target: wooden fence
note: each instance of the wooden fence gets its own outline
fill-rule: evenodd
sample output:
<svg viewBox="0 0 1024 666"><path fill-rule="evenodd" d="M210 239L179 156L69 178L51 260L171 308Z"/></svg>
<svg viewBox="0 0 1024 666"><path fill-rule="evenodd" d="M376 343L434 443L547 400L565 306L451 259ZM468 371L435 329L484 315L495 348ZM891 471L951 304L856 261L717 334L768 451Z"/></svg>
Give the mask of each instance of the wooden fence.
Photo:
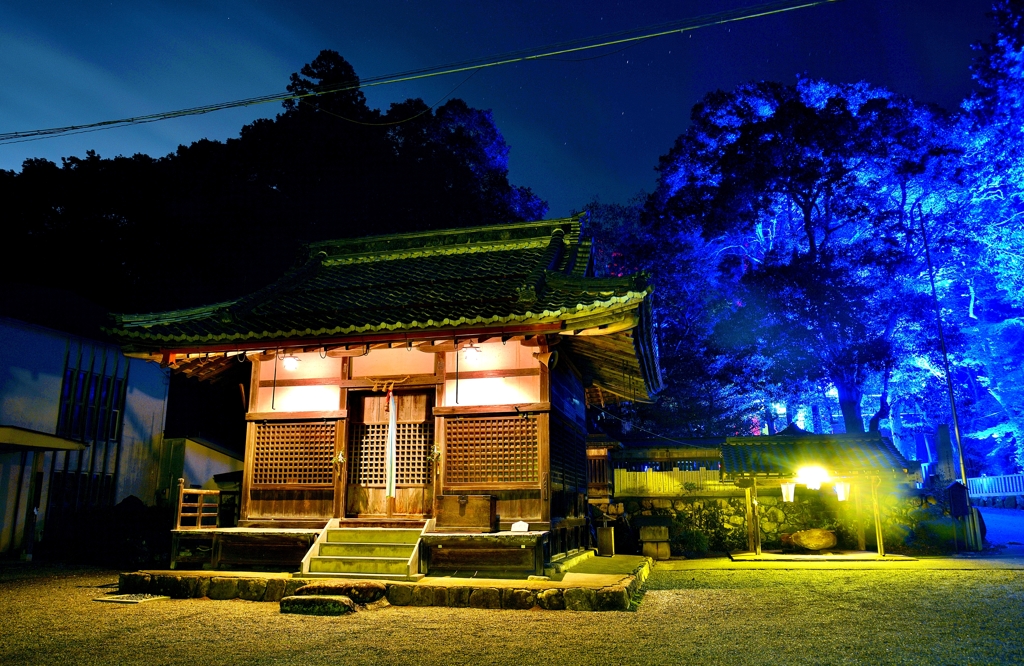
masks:
<svg viewBox="0 0 1024 666"><path fill-rule="evenodd" d="M1024 473L1014 475L990 476L967 478L969 494L973 497L984 497L1024 495Z"/></svg>
<svg viewBox="0 0 1024 666"><path fill-rule="evenodd" d="M716 470L678 471L653 471L635 472L622 469L614 469L614 496L619 497L644 497L667 496L678 497L689 493L685 484L695 484L693 490L705 490L709 486L719 484L720 472Z"/></svg>

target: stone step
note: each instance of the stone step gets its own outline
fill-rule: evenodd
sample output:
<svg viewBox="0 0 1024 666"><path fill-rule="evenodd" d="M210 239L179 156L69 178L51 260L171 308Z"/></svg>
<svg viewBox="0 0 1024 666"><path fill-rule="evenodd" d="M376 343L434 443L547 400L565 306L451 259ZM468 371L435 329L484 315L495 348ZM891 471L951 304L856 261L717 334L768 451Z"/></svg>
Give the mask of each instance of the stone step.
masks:
<svg viewBox="0 0 1024 666"><path fill-rule="evenodd" d="M305 575L309 579L338 579L347 580L351 579L391 581L418 581L426 576L423 574L389 574L367 573L343 573L321 572L311 572Z"/></svg>
<svg viewBox="0 0 1024 666"><path fill-rule="evenodd" d="M383 557L403 557L407 560L411 557L415 548L415 543L398 543L340 542L321 543L318 555L323 556Z"/></svg>
<svg viewBox="0 0 1024 666"><path fill-rule="evenodd" d="M363 557L341 556L318 556L310 559L310 573L368 574L409 575L409 557Z"/></svg>
<svg viewBox="0 0 1024 666"><path fill-rule="evenodd" d="M422 530L418 528L352 528L346 527L328 529L326 541L334 543L396 543L415 544L418 540Z"/></svg>

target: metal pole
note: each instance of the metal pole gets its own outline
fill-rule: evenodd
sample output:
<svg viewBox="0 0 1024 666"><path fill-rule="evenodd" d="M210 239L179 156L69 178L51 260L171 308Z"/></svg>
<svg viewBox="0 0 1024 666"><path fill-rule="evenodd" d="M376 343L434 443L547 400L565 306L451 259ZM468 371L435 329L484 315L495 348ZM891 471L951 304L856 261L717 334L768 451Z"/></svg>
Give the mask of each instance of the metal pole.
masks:
<svg viewBox="0 0 1024 666"><path fill-rule="evenodd" d="M877 551L879 556L885 557L885 552L883 538L883 533L880 514L877 489L881 482L880 477L871 477L870 481L876 536Z"/></svg>

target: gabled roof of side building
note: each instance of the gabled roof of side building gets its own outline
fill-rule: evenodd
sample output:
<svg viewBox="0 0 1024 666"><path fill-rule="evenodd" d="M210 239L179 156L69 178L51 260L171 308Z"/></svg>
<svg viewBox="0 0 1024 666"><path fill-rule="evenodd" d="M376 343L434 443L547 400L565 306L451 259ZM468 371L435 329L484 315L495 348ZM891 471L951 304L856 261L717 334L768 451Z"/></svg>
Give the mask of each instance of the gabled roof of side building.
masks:
<svg viewBox="0 0 1024 666"><path fill-rule="evenodd" d="M590 243L583 239L580 216L546 221L371 237L312 243L306 263L263 289L239 299L203 307L157 313L116 315L109 333L132 353L213 353L301 346L325 346L354 343L411 342L454 337L562 334L565 350L588 384L598 386L624 398L645 401L662 386L651 309L651 288L642 274L616 278L592 278Z"/></svg>

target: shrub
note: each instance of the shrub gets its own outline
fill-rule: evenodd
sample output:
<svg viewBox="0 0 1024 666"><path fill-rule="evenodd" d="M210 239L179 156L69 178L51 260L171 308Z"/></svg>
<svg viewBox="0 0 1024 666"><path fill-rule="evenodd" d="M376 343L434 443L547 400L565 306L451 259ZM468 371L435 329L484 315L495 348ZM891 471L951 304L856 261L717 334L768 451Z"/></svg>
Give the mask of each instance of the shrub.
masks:
<svg viewBox="0 0 1024 666"><path fill-rule="evenodd" d="M708 538L703 532L685 528L676 523L670 529L670 552L674 555L683 555L687 557L694 557L703 555L707 553L709 549Z"/></svg>

